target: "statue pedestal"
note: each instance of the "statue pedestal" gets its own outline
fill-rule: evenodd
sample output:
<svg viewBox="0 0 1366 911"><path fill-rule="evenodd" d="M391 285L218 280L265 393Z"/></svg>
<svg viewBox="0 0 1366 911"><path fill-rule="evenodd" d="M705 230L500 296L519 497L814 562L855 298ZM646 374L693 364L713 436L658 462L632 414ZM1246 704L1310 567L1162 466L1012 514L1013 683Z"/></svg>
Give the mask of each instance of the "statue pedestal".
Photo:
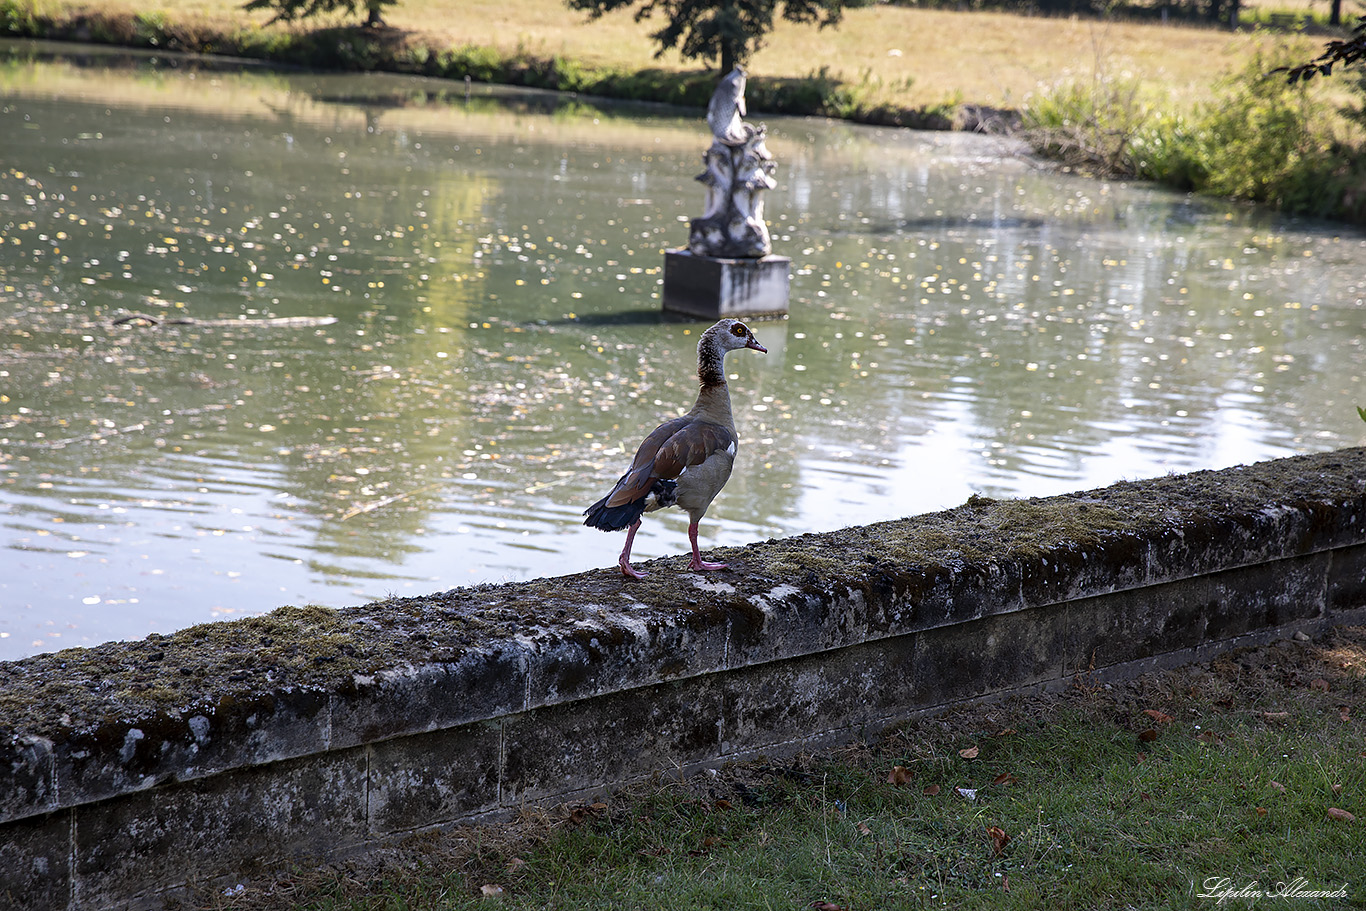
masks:
<svg viewBox="0 0 1366 911"><path fill-rule="evenodd" d="M725 317L782 315L788 312L791 259L785 256L771 255L756 259L730 259L696 255L685 249L666 250L662 306L667 310L711 320Z"/></svg>

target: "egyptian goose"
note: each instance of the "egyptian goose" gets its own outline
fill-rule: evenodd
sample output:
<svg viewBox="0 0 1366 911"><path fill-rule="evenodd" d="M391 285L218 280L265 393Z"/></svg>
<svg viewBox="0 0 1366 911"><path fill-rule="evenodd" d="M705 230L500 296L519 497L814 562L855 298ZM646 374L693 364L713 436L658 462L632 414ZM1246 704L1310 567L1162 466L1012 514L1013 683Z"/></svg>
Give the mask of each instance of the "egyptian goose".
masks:
<svg viewBox="0 0 1366 911"><path fill-rule="evenodd" d="M617 565L625 576L640 579L646 575L630 566L630 551L643 513L675 505L690 514L689 536L692 552L690 571L724 570L727 564L702 561L697 543L698 523L731 474L738 443L724 370L726 352L747 348L768 353L742 321L727 318L716 323L702 334L698 344L699 393L692 409L685 415L665 422L648 435L639 448L630 467L608 495L585 510L585 525L607 531L629 530Z"/></svg>

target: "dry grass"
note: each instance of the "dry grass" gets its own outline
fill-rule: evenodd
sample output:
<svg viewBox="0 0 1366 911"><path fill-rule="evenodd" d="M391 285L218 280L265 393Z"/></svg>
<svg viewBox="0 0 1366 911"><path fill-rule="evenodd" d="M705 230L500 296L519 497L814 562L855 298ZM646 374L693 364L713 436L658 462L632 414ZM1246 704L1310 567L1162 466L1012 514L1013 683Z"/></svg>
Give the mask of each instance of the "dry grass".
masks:
<svg viewBox="0 0 1366 911"><path fill-rule="evenodd" d="M1214 80L1237 69L1259 46L1284 41L1299 51L1312 52L1322 40L1300 36L1272 36L1186 26L1024 17L1000 13L965 13L884 6L848 10L841 27L823 30L782 22L750 65L751 72L768 77L802 77L824 68L845 81L873 83L872 99L914 108L954 101L1015 108L1038 84L1077 74L1129 72L1179 101L1207 95ZM629 12L608 15L593 23L556 0L406 0L387 12L390 27L408 32L408 41L436 46L482 45L547 57L558 55L587 63L629 69L657 67L669 70L697 69L671 52L656 60L649 33L660 26L659 20L637 23ZM113 0L95 6L104 11L162 12L172 23L201 22L229 29L251 21L261 26L269 17L241 12L239 0L164 0L154 6ZM91 4L37 0L40 12L69 12Z"/></svg>

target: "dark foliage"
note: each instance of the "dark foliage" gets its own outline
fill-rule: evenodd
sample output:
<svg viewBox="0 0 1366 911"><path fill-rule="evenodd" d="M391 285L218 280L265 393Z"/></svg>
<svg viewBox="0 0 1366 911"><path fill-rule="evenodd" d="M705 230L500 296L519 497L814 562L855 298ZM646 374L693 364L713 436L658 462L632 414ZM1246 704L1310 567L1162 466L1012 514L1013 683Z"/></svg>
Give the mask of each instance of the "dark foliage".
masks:
<svg viewBox="0 0 1366 911"><path fill-rule="evenodd" d="M1322 54L1309 62L1290 67L1283 67L1271 72L1284 72L1291 83L1307 81L1319 75L1327 76L1331 74L1335 65L1345 66L1357 63L1366 58L1366 16L1362 16L1353 30L1352 36L1344 40L1336 39L1327 43Z"/></svg>
<svg viewBox="0 0 1366 911"><path fill-rule="evenodd" d="M1189 22L1228 23L1236 19L1245 0L889 0L894 3L925 8L984 10L1002 10L1031 15L1056 16L1070 16L1074 15L1102 17L1115 16L1139 20L1158 19Z"/></svg>
<svg viewBox="0 0 1366 911"><path fill-rule="evenodd" d="M607 13L640 5L635 14L637 22L650 18L658 11L668 22L651 36L660 45L656 57L677 46L685 59L719 62L721 73L729 72L733 66L744 63L762 44L765 36L772 31L780 5L783 19L796 23L816 24L822 28L839 24L845 7L861 4L848 0L566 0L570 8L587 12L593 20Z"/></svg>
<svg viewBox="0 0 1366 911"><path fill-rule="evenodd" d="M399 0L249 0L242 8L248 11L270 10L276 12L271 22L283 21L288 22L312 17L317 15L341 12L351 15L358 15L363 12L366 16L365 25L378 28L383 25L381 12L385 7L395 5Z"/></svg>

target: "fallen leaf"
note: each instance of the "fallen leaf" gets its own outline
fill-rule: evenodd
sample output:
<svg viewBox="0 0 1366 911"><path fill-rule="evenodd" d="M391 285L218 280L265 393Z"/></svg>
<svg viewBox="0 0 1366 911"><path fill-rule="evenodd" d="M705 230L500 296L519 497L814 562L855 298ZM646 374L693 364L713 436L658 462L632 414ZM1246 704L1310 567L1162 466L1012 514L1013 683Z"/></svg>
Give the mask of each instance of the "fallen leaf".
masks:
<svg viewBox="0 0 1366 911"><path fill-rule="evenodd" d="M513 857L506 863L506 869L510 872L516 872L527 865L527 861L519 857Z"/></svg>
<svg viewBox="0 0 1366 911"><path fill-rule="evenodd" d="M1211 731L1203 731L1195 737L1199 741L1207 745L1217 745L1223 741L1218 735Z"/></svg>
<svg viewBox="0 0 1366 911"><path fill-rule="evenodd" d="M1311 689L1320 692L1328 692L1330 688L1329 682L1322 678L1316 678L1311 680L1309 685Z"/></svg>
<svg viewBox="0 0 1366 911"><path fill-rule="evenodd" d="M923 794L926 796L937 796L941 791L940 785L935 784L927 785L923 790Z"/></svg>
<svg viewBox="0 0 1366 911"><path fill-rule="evenodd" d="M1287 720L1289 717L1289 712L1284 711L1270 712L1264 712L1260 713L1265 720L1274 721L1278 721Z"/></svg>
<svg viewBox="0 0 1366 911"><path fill-rule="evenodd" d="M1141 792L1139 796L1141 801L1149 802L1153 799L1150 794L1146 792Z"/></svg>
<svg viewBox="0 0 1366 911"><path fill-rule="evenodd" d="M708 836L703 839L702 844L703 849L709 850L722 842L719 836Z"/></svg>
<svg viewBox="0 0 1366 911"><path fill-rule="evenodd" d="M490 899L500 899L505 895L503 887L497 884L485 884L479 887L483 898Z"/></svg>
<svg viewBox="0 0 1366 911"><path fill-rule="evenodd" d="M1264 817L1269 814L1266 808L1258 806L1254 809L1254 813L1259 817Z"/></svg>
<svg viewBox="0 0 1366 911"><path fill-rule="evenodd" d="M847 911L844 907L837 904L820 900L809 903L808 907L817 911Z"/></svg>
<svg viewBox="0 0 1366 911"><path fill-rule="evenodd" d="M652 849L642 849L637 852L637 855L649 857L659 857L671 853L671 849L662 846Z"/></svg>
<svg viewBox="0 0 1366 911"><path fill-rule="evenodd" d="M955 793L969 801L975 801L977 794L977 789L973 789L960 787L955 787Z"/></svg>
<svg viewBox="0 0 1366 911"><path fill-rule="evenodd" d="M1331 788L1334 794L1338 794L1341 793L1342 787L1341 783L1334 783Z"/></svg>
<svg viewBox="0 0 1366 911"><path fill-rule="evenodd" d="M1154 729L1150 728L1143 731L1138 734L1138 741L1147 743L1155 741L1158 736L1158 732Z"/></svg>
<svg viewBox="0 0 1366 911"><path fill-rule="evenodd" d="M1281 793L1285 793L1286 789L1284 785L1274 780L1269 781L1269 786Z"/></svg>
<svg viewBox="0 0 1366 911"><path fill-rule="evenodd" d="M1007 772L1004 772L996 776L992 783L996 785L1013 784L1018 782L1018 778L1011 773Z"/></svg>
<svg viewBox="0 0 1366 911"><path fill-rule="evenodd" d="M1011 735L1017 733L1017 730L1013 728L1006 728L996 732L995 736L999 736L998 737Z"/></svg>
<svg viewBox="0 0 1366 911"><path fill-rule="evenodd" d="M912 776L910 770L903 766L897 765L892 768L887 777L887 782L898 786L907 784L911 779Z"/></svg>
<svg viewBox="0 0 1366 911"><path fill-rule="evenodd" d="M1333 819L1346 822L1350 822L1355 820L1355 816L1351 812L1335 807L1331 807L1326 810L1328 816Z"/></svg>
<svg viewBox="0 0 1366 911"><path fill-rule="evenodd" d="M582 823L588 814L585 808L581 807L575 807L570 813L568 820L572 825L578 825Z"/></svg>
<svg viewBox="0 0 1366 911"><path fill-rule="evenodd" d="M987 830L987 834L992 840L994 856L998 856L1003 853L1004 849L1011 839L1004 830L996 826L990 826Z"/></svg>
<svg viewBox="0 0 1366 911"><path fill-rule="evenodd" d="M1341 720L1345 722L1350 721L1350 709L1348 705L1340 705L1338 708Z"/></svg>
<svg viewBox="0 0 1366 911"><path fill-rule="evenodd" d="M1002 887L1005 892L1010 892L1009 874L1003 874L1002 879Z"/></svg>
<svg viewBox="0 0 1366 911"><path fill-rule="evenodd" d="M722 810L729 810L733 808L731 802L725 799L717 799L714 804L715 808Z"/></svg>
<svg viewBox="0 0 1366 911"><path fill-rule="evenodd" d="M872 831L865 822L860 822L857 828L860 834L866 836L872 836Z"/></svg>
<svg viewBox="0 0 1366 911"><path fill-rule="evenodd" d="M1145 709L1144 713L1153 719L1156 724L1166 724L1172 721L1172 717L1160 711L1152 709Z"/></svg>
<svg viewBox="0 0 1366 911"><path fill-rule="evenodd" d="M979 748L975 746L974 746L960 750L958 754L960 757L966 760L976 759L979 754Z"/></svg>

